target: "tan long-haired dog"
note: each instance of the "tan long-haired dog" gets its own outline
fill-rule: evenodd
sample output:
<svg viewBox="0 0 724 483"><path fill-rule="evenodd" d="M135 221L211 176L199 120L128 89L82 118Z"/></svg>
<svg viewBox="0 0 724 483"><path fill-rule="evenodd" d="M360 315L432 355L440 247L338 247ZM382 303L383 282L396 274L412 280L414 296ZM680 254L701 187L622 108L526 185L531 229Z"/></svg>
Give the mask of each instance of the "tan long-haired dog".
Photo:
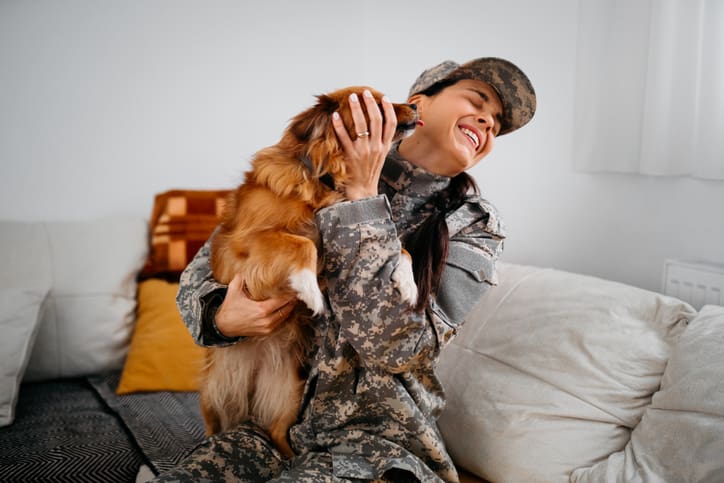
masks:
<svg viewBox="0 0 724 483"><path fill-rule="evenodd" d="M214 278L227 285L237 273L242 275L249 297L258 300L274 297L296 297L303 304L297 304L288 319L267 336L250 337L232 346L207 349L205 368L201 376L201 406L208 434L226 430L250 419L267 430L277 448L287 456L294 456L285 435L297 418L303 389L302 360L309 341L308 325L310 313L318 314L324 311L324 298L317 281L319 271L317 245L319 236L314 217L317 210L343 200L343 188L347 179L346 159L331 122L333 112L338 111L352 139L356 138L348 97L354 92L361 96L365 87L351 87L317 97L316 105L294 117L278 143L258 152L252 161L252 169L245 174L245 181L228 198L219 230L212 240L211 264ZM417 296L409 256L405 253L393 276L401 295L401 302L414 304ZM399 140L414 129L417 117L414 107L406 104L393 104L398 123L395 138ZM382 95L369 88L379 106ZM366 112L365 102L359 103Z"/></svg>

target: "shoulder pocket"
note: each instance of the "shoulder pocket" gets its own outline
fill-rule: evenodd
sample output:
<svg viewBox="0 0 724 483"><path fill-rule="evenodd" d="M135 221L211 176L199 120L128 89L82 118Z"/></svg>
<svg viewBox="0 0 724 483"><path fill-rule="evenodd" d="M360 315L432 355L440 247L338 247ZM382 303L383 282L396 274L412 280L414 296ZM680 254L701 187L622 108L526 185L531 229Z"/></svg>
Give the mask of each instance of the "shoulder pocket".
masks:
<svg viewBox="0 0 724 483"><path fill-rule="evenodd" d="M451 241L448 254L447 263L466 272L469 276L478 282L487 282L492 285L497 285L497 280L495 262L493 258L487 253L481 249L477 249L467 244L459 242Z"/></svg>

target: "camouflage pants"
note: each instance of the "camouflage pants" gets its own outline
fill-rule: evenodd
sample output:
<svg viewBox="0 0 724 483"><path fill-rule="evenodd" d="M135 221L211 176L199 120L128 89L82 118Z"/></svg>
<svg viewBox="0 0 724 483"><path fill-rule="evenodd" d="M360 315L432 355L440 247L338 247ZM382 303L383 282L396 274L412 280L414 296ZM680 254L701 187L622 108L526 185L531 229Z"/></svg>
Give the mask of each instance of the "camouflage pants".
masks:
<svg viewBox="0 0 724 483"><path fill-rule="evenodd" d="M267 435L257 427L251 424L243 424L234 430L212 436L199 445L181 464L169 471L158 476L154 482L283 482L306 482L311 483L334 482L359 482L370 480L343 479L333 476L331 455L325 452L309 453L291 460L285 460L273 446Z"/></svg>

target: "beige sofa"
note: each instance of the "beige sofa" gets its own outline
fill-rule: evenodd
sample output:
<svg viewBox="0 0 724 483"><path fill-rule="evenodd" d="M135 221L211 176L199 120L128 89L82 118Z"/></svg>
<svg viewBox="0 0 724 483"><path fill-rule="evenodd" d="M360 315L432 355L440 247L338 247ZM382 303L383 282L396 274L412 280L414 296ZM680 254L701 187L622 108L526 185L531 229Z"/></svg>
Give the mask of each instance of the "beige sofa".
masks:
<svg viewBox="0 0 724 483"><path fill-rule="evenodd" d="M607 280L553 269L498 263L499 285L485 295L440 360L439 370L448 394L448 406L439 423L454 460L469 472L494 482L724 482L724 359L724 307L709 305L698 311L680 300Z"/></svg>
<svg viewBox="0 0 724 483"><path fill-rule="evenodd" d="M498 268L499 284L483 297L440 360L439 368L448 396L448 407L440 420L440 428L465 481L516 482L719 482L724 481L724 307L707 306L698 311L677 299L593 277L556 270L500 262ZM82 470L84 477L101 481L134 481L143 461L155 471L172 465L202 437L194 393L148 392L119 396L114 393L136 323L136 277L148 253L148 224L142 219L114 217L84 222L23 223L0 221L0 302L2 390L0 409L0 449L0 454L0 481L31 475L72 475ZM89 391L95 409L84 418L64 413L62 396L51 403L56 419L46 419L25 395L49 393L70 382L79 391ZM73 431L80 420L90 434L84 446L93 457L79 456L77 449L37 435ZM105 445L99 443L108 429L92 426L96 416L103 416L124 441ZM129 454L112 460L110 454L123 446ZM164 440L148 428L155 425L167 432ZM46 426L26 424L30 417L40 418ZM171 416L179 420L178 428L168 429ZM118 474L107 476L111 464Z"/></svg>

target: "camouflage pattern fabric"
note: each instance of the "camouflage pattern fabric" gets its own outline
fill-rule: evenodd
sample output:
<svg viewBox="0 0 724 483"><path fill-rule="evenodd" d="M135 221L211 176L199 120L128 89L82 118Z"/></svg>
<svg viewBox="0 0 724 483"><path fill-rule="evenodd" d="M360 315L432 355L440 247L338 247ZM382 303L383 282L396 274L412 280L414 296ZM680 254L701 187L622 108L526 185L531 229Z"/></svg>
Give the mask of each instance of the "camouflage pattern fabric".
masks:
<svg viewBox="0 0 724 483"><path fill-rule="evenodd" d="M458 476L435 423L444 406L444 392L434 368L441 349L449 342L483 292L495 282L495 262L501 250L504 234L493 206L474 195L461 208L447 217L451 238L449 257L439 294L425 313L413 313L397 302L399 296L390 277L400 257L400 236L417 226L431 213L430 195L448 185L449 178L431 175L400 158L395 147L388 157L377 197L334 205L317 213L328 282L327 313L315 320L315 345L308 361L309 371L299 421L290 430L290 443L299 457L283 463L274 449L260 443L269 439L248 424L214 437L193 453L181 466L158 481L187 481L186 477L201 481L258 481L273 474L275 481L458 481ZM183 274L177 301L185 322L198 344L221 344L204 318L208 296L224 289L209 275L208 246L202 249Z"/></svg>
<svg viewBox="0 0 724 483"><path fill-rule="evenodd" d="M244 423L231 432L217 434L212 436L195 448L190 457L179 466L163 474L153 481L182 482L224 481L267 482L282 472L288 465L273 446L268 436L259 428L250 423Z"/></svg>

